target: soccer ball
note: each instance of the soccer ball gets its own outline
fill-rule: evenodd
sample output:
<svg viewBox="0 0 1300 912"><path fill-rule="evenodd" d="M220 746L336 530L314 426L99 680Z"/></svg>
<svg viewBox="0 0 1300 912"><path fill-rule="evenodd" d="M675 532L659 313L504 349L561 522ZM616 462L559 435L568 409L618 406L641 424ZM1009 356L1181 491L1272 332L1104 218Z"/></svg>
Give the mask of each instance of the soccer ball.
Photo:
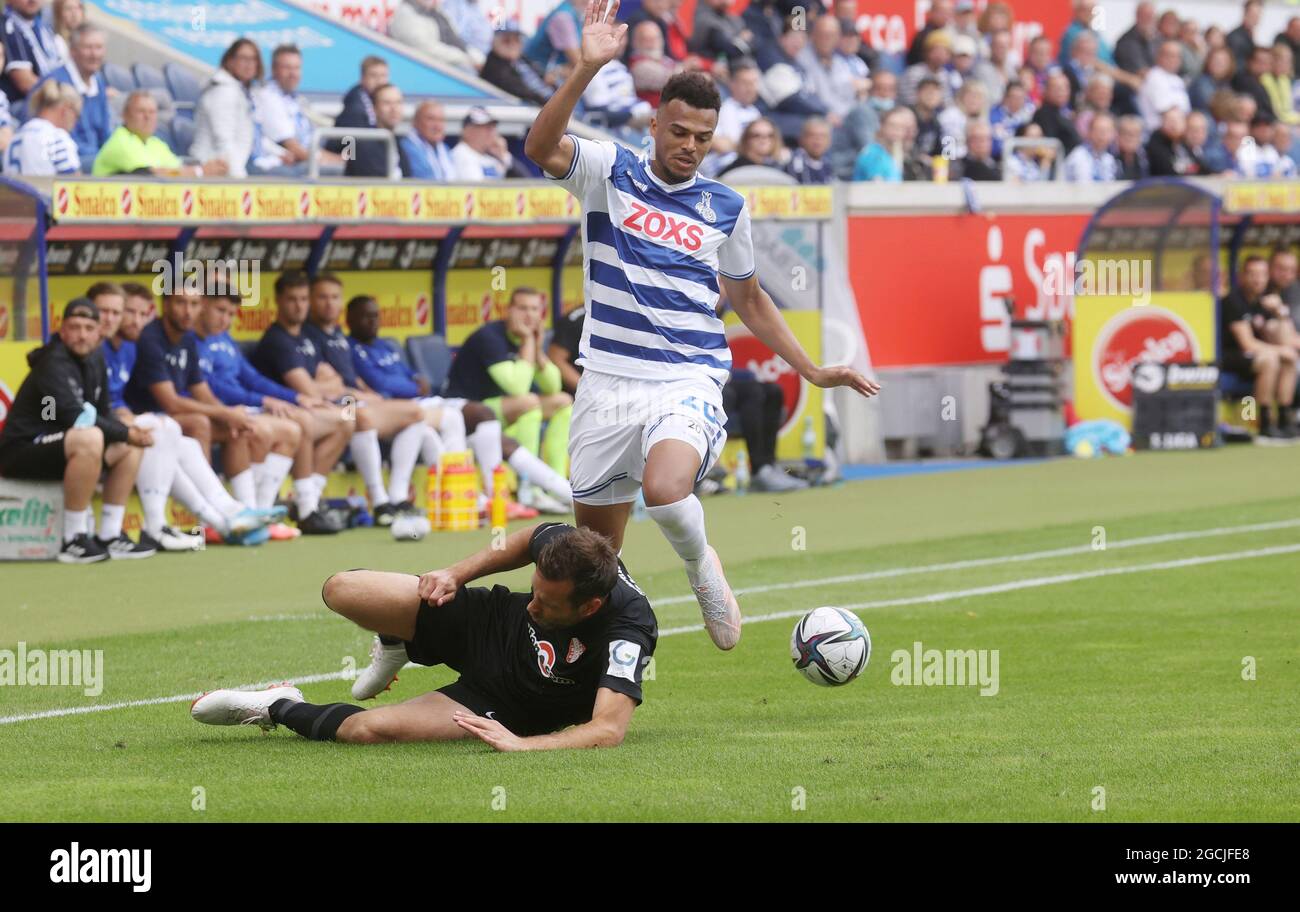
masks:
<svg viewBox="0 0 1300 912"><path fill-rule="evenodd" d="M795 668L813 683L824 686L839 686L849 683L861 673L869 661L871 646L869 633L858 617L849 611L834 607L819 607L805 614L794 627L791 640L791 655Z"/></svg>
<svg viewBox="0 0 1300 912"><path fill-rule="evenodd" d="M426 517L412 514L404 514L396 517L390 527L391 534L396 541L421 541L430 531L431 527Z"/></svg>

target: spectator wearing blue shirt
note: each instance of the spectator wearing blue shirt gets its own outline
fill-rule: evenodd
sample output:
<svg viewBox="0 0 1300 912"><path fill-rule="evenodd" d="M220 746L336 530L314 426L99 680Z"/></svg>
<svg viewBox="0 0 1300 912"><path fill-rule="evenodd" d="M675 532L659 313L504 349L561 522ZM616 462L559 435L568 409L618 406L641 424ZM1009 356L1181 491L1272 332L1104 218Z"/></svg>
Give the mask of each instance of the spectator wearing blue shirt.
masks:
<svg viewBox="0 0 1300 912"><path fill-rule="evenodd" d="M3 74L0 78L0 87L10 102L20 101L26 97L41 78L62 64L54 33L40 15L43 0L7 0L3 18L3 29L0 40L3 44L6 60Z"/></svg>
<svg viewBox="0 0 1300 912"><path fill-rule="evenodd" d="M416 108L413 118L411 131L400 138L399 143L402 153L403 177L442 182L453 182L459 179L457 169L449 148L445 142L446 128L445 108L437 101L429 100L423 102Z"/></svg>
<svg viewBox="0 0 1300 912"><path fill-rule="evenodd" d="M116 126L109 104L107 84L101 71L105 60L105 35L98 27L83 23L71 32L69 43L70 61L48 73L41 81L52 80L71 85L82 97L81 113L70 133L77 147L83 167L88 169Z"/></svg>
<svg viewBox="0 0 1300 912"><path fill-rule="evenodd" d="M524 55L544 73L556 67L562 67L569 63L578 64L582 23L588 0L564 0L543 19L524 49Z"/></svg>
<svg viewBox="0 0 1300 912"><path fill-rule="evenodd" d="M894 108L887 112L882 119L876 140L862 150L855 165L852 180L859 181L901 182L903 178L901 161L907 156L904 148L909 122L913 116L908 108Z"/></svg>

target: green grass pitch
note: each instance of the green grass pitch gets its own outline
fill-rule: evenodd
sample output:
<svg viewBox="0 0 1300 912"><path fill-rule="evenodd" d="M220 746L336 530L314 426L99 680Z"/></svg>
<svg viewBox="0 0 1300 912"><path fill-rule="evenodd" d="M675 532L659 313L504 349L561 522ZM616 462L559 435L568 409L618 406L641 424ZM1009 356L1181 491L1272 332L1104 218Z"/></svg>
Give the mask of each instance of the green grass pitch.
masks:
<svg viewBox="0 0 1300 912"><path fill-rule="evenodd" d="M432 535L421 544L395 543L382 531L101 566L0 565L0 647L103 649L104 691L92 700L71 687L0 687L0 821L396 820L409 821L744 820L805 821L1014 820L1115 821L1297 820L1300 802L1300 464L1295 450L1240 447L1211 452L1052 462L859 482L787 496L718 497L706 501L710 533L737 588L750 623L736 651L720 654L698 630L662 636L651 681L623 746L614 750L498 755L479 742L366 747L308 742L291 733L209 728L190 721L186 695L209 688L315 677L303 690L315 702L347 701L346 662L365 663L369 637L324 609L318 589L329 572L360 566L417 572L443 565L487 542L487 532ZM842 689L815 688L792 669L787 651L794 613L824 604L858 606L875 646L864 676ZM694 625L699 617L674 556L651 522L631 524L623 558L656 607L663 631ZM982 697L977 686L895 686L891 655L920 641L926 649L999 650L999 692ZM446 669L407 670L383 701L398 701L451 680ZM62 708L76 714L32 718Z"/></svg>

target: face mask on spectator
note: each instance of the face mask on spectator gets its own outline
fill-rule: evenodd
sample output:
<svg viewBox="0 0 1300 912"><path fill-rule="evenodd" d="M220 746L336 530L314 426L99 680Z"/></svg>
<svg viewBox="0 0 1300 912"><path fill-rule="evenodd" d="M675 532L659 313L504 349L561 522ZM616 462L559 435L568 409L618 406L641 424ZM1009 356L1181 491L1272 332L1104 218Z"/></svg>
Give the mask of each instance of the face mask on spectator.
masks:
<svg viewBox="0 0 1300 912"><path fill-rule="evenodd" d="M895 107L896 103L896 99L872 97L870 100L875 109L881 113L887 112Z"/></svg>

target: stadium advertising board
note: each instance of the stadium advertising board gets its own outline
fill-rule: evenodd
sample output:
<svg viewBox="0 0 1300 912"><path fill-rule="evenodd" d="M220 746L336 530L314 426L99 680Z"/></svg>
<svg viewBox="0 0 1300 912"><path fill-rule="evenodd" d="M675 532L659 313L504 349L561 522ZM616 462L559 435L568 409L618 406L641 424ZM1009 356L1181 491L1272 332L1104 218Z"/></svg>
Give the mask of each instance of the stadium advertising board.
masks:
<svg viewBox="0 0 1300 912"><path fill-rule="evenodd" d="M777 383L783 391L786 419L779 430L776 455L778 459L799 460L805 456L803 436L811 418L811 428L813 432L812 455L819 459L823 451L824 439L822 400L823 391L800 377L788 363L750 333L733 312L728 312L723 319L735 370L751 370L759 380ZM822 355L820 313L815 311L799 311L783 310L782 314L797 339L815 363L820 363Z"/></svg>
<svg viewBox="0 0 1300 912"><path fill-rule="evenodd" d="M1074 305L1073 286L1054 289L1047 278L1066 269L1088 216L1062 213L1058 215L852 216L848 217L849 271L865 336L869 341L873 366L879 368L987 363L1004 361L1010 345L1009 321L1004 301L1011 297L1016 319L1043 320L1071 319Z"/></svg>
<svg viewBox="0 0 1300 912"><path fill-rule="evenodd" d="M878 50L890 53L906 53L917 31L924 26L925 17L931 5L930 0L876 0L869 4L860 4L856 25L865 42ZM1012 9L1014 22L1012 29L1014 46L1023 58L1029 42L1039 35L1048 35L1056 46L1070 20L1070 4L1062 0L1010 0L1007 4Z"/></svg>
<svg viewBox="0 0 1300 912"><path fill-rule="evenodd" d="M1217 358L1214 298L1207 292L1156 292L1147 305L1134 305L1130 298L1111 296L1079 296L1075 303L1073 368L1076 412L1081 420L1111 419L1130 427L1134 392L1133 381L1135 368L1145 362L1188 364L1214 362Z"/></svg>
<svg viewBox="0 0 1300 912"><path fill-rule="evenodd" d="M0 560L48 560L56 557L61 544L63 499L62 486L59 482L12 481L0 477Z"/></svg>

